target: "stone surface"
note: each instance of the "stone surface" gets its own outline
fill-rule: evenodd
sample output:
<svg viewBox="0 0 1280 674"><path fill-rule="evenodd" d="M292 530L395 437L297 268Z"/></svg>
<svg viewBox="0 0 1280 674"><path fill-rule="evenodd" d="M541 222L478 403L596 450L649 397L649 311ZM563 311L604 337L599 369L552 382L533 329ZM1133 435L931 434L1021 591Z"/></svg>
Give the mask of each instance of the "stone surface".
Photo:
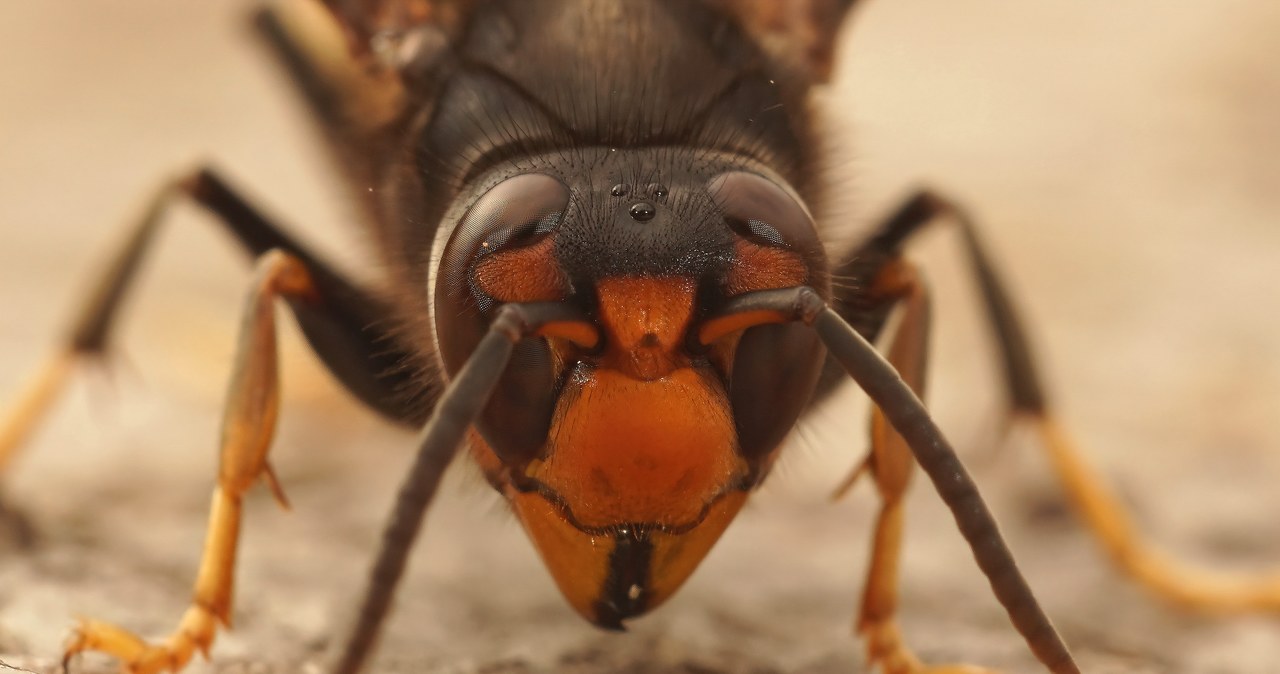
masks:
<svg viewBox="0 0 1280 674"><path fill-rule="evenodd" d="M1043 2L876 0L864 8L845 40L839 80L827 98L840 210L829 219L832 241L853 240L912 185L928 181L970 204L1015 288L1051 374L1062 415L1135 509L1137 521L1165 546L1195 560L1246 569L1280 564L1280 429L1280 277L1280 5L1271 0L1051 0ZM249 2L82 1L71 3L0 2L0 396L14 390L46 349L131 212L164 175L206 158L365 277L376 277L346 201L284 80L244 27ZM448 673L603 672L745 673L861 671L859 650L849 634L874 503L866 486L836 505L824 495L861 457L865 404L851 391L807 420L779 470L680 595L624 635L597 633L568 610L518 528L468 467L459 466L429 523L383 644L379 671ZM245 274L231 247L190 208L179 208L131 308L112 369L79 379L4 483L5 510L24 513L35 539L23 545L12 517L0 529L0 654L9 668L50 671L75 615L109 619L155 636L168 631L186 604L203 533L218 421ZM1089 672L1268 673L1280 655L1280 630L1273 616L1214 620L1175 614L1114 573L1065 507L1035 445L1021 437L999 452L988 446L1001 409L986 338L949 233L920 242L940 308L930 404L969 459L1031 581ZM250 499L239 571L235 629L221 636L203 672L311 672L350 609L410 450L412 436L386 427L335 389L290 331L284 361L286 397L275 463L296 507L282 514L262 492ZM921 484L913 496L903 582L905 630L924 656L1035 672L931 490ZM102 660L85 659L83 671L112 671Z"/></svg>

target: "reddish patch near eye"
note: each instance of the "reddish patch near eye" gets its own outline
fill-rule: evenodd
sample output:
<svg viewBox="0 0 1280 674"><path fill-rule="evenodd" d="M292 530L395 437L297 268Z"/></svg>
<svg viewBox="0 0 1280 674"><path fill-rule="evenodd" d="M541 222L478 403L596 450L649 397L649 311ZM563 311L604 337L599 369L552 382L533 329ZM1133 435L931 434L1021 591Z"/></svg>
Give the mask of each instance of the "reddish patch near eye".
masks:
<svg viewBox="0 0 1280 674"><path fill-rule="evenodd" d="M521 302L554 301L563 299L570 291L570 283L555 257L553 239L549 236L532 245L493 253L485 257L475 266L473 279L481 290L498 302Z"/></svg>
<svg viewBox="0 0 1280 674"><path fill-rule="evenodd" d="M726 278L725 289L730 296L755 291L793 287L804 284L808 276L808 270L802 258L797 254L788 250L760 245L746 239L738 239L735 243L735 259Z"/></svg>

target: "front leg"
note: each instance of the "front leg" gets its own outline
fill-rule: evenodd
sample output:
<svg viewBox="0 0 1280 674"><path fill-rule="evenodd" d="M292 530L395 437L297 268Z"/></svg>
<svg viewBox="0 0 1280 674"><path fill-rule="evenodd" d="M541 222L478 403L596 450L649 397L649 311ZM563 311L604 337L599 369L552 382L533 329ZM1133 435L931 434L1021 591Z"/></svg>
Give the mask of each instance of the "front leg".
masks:
<svg viewBox="0 0 1280 674"><path fill-rule="evenodd" d="M0 479L56 401L80 363L105 356L124 307L173 201L188 198L215 215L215 223L230 233L243 250L255 259L275 249L298 259L308 270L319 301L300 302L283 295L308 342L332 374L354 395L371 408L400 423L417 425L428 416L436 394L421 375L424 367L387 329L392 310L385 301L352 283L257 209L211 169L201 168L165 183L150 199L143 215L131 226L129 236L82 301L68 332L13 402L0 408Z"/></svg>
<svg viewBox="0 0 1280 674"><path fill-rule="evenodd" d="M288 298L300 303L319 299L307 266L297 258L276 250L260 258L244 316L222 428L219 477L213 493L208 529L192 602L173 633L163 643L151 644L123 629L102 621L86 620L79 625L67 648L64 661L83 651L100 651L119 658L129 674L149 674L183 669L197 650L206 655L214 640L218 625L230 626L235 562L240 529L244 494L260 478L264 479L281 506L289 506L266 458L275 430L279 404L275 299Z"/></svg>

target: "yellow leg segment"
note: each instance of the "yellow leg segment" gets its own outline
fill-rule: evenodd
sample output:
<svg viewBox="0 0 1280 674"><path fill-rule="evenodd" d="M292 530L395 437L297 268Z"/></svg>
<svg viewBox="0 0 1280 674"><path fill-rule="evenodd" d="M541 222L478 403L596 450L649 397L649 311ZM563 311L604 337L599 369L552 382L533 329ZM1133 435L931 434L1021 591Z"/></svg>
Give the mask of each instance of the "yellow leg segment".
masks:
<svg viewBox="0 0 1280 674"><path fill-rule="evenodd" d="M117 626L94 620L81 621L66 649L65 660L83 651L100 651L120 659L123 671L132 674L151 674L182 669L198 651L206 655L214 640L218 625L230 626L235 564L242 514L242 496L261 477L283 507L289 506L266 459L278 416L279 396L274 299L283 295L305 298L313 295L311 279L302 262L277 250L264 255L258 263L255 284L244 316L233 377L223 422L218 483L214 490L207 535L192 602L173 633L164 641L153 645Z"/></svg>
<svg viewBox="0 0 1280 674"><path fill-rule="evenodd" d="M871 429L871 454L864 466L857 469L840 488L845 490L862 474L870 472L882 502L876 524L869 568L856 630L864 638L868 662L883 674L992 674L991 670L967 665L927 665L921 662L906 645L896 619L898 604L899 568L905 517L903 499L915 467L915 459L905 442L877 409L873 414ZM905 381L919 394L923 391L926 365L929 310L928 295L909 263L901 261L887 266L876 279L876 290L888 296L901 298L903 313L887 355Z"/></svg>
<svg viewBox="0 0 1280 674"><path fill-rule="evenodd" d="M63 389L75 365L77 355L70 351L60 351L54 353L42 366L14 403L9 408L9 413L0 422L0 477L6 473L19 449L28 439L38 424L45 416Z"/></svg>
<svg viewBox="0 0 1280 674"><path fill-rule="evenodd" d="M1161 597L1186 608L1200 612L1222 614L1280 611L1280 574L1251 576L1225 574L1187 567L1152 547L1143 540L1118 499L1106 489L1104 479L1085 462L1065 430L1052 417L1030 417L1039 433L1068 497L1117 567Z"/></svg>
<svg viewBox="0 0 1280 674"><path fill-rule="evenodd" d="M170 182L161 187L148 201L144 210L121 247L111 258L81 302L64 344L43 364L0 422L0 478L4 475L27 440L61 393L79 361L101 356L105 349L110 327L156 231L163 212L175 193L177 183Z"/></svg>
<svg viewBox="0 0 1280 674"><path fill-rule="evenodd" d="M151 645L131 632L106 622L86 619L80 622L66 648L65 660L78 653L91 650L111 654L122 661L122 670L134 674L148 674L179 671L190 661L196 651L207 657L219 623L229 628L234 565L240 525L241 505L239 498L230 496L219 486L214 493L208 532L192 605L187 609L173 634L161 644Z"/></svg>
<svg viewBox="0 0 1280 674"><path fill-rule="evenodd" d="M905 518L903 498L914 468L914 459L904 443L877 411L873 419L873 451L870 468L883 503L876 522L871 558L856 631L864 638L868 661L883 674L992 674L992 670L968 665L924 665L906 645L895 617L898 604L898 573Z"/></svg>

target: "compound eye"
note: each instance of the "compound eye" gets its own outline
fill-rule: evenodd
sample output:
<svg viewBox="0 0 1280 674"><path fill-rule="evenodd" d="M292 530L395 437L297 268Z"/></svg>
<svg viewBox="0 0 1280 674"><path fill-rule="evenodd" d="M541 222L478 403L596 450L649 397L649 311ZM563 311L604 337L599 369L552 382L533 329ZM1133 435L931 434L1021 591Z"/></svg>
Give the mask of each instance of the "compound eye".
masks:
<svg viewBox="0 0 1280 674"><path fill-rule="evenodd" d="M711 197L721 210L726 223L739 235L760 245L793 249L805 255L818 242L814 224L809 214L792 195L769 179L753 173L738 171L722 174L712 179L708 186Z"/></svg>
<svg viewBox="0 0 1280 674"><path fill-rule="evenodd" d="M569 189L557 179L543 174L522 174L499 183L491 188L469 208L452 234L440 261L437 301L447 301L470 282L473 272L488 256L533 245L543 240L558 227L570 197Z"/></svg>
<svg viewBox="0 0 1280 674"><path fill-rule="evenodd" d="M441 358L450 377L459 371L488 329L489 314L501 302L559 301L568 293L568 283L555 257L552 237L570 201L570 190L557 179L541 174L523 174L500 182L475 201L462 218L441 255L437 274L434 313ZM547 345L541 340L523 340L517 347L510 365L477 423L482 436L505 462L518 463L531 457L544 442L552 411L554 379Z"/></svg>
<svg viewBox="0 0 1280 674"><path fill-rule="evenodd" d="M791 287L812 283L812 271L826 263L811 216L790 193L769 179L753 173L736 171L722 174L712 179L708 185L710 196L719 208L725 223L737 236L735 243L735 259L724 280L724 291L731 296L758 290Z"/></svg>
<svg viewBox="0 0 1280 674"><path fill-rule="evenodd" d="M495 186L476 202L464 217L456 236L472 230L483 234L477 253L481 255L496 252L505 248L526 245L555 229L569 200L569 189L557 179L541 174L525 174L507 180Z"/></svg>
<svg viewBox="0 0 1280 674"><path fill-rule="evenodd" d="M490 189L468 209L452 236L441 263L440 280L446 293L466 287L482 312L486 313L498 302L556 300L563 294L566 284L555 261L549 234L557 228L569 201L569 188L554 178L541 174L524 174L505 180ZM458 299L467 300L467 296L459 294Z"/></svg>
<svg viewBox="0 0 1280 674"><path fill-rule="evenodd" d="M709 194L719 207L724 221L735 234L733 259L722 282L722 290L727 297L760 290L812 285L825 276L826 261L811 216L789 192L770 180L757 174L738 171L719 175L708 183ZM742 455L751 461L762 461L777 449L813 393L825 354L812 330L797 324L759 324L725 334L733 356L729 379L729 393Z"/></svg>

